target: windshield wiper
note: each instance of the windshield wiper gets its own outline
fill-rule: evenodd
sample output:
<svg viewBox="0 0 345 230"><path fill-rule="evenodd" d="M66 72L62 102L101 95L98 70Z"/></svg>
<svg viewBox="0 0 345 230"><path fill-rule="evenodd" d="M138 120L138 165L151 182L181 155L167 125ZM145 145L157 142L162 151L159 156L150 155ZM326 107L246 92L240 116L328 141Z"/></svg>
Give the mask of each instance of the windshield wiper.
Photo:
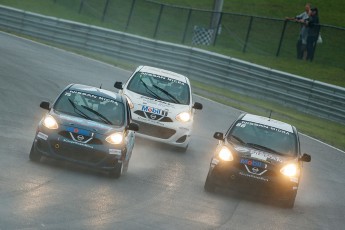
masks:
<svg viewBox="0 0 345 230"><path fill-rule="evenodd" d="M247 145L253 147L257 149L262 150L268 151L279 155L284 155L284 154L272 149L258 144L252 143L247 143Z"/></svg>
<svg viewBox="0 0 345 230"><path fill-rule="evenodd" d="M84 118L91 120L92 120L91 117L88 116L83 112L79 109L77 107L74 102L70 99L68 98L69 101L73 107L75 112L79 115L83 117Z"/></svg>
<svg viewBox="0 0 345 230"><path fill-rule="evenodd" d="M168 96L172 99L173 99L174 102L180 104L181 104L179 100L171 94L165 90L160 87L159 87L155 85L152 86L154 87L162 92Z"/></svg>
<svg viewBox="0 0 345 230"><path fill-rule="evenodd" d="M234 135L230 135L230 138L232 138L241 143L242 144L246 144L242 139Z"/></svg>
<svg viewBox="0 0 345 230"><path fill-rule="evenodd" d="M100 117L103 122L107 124L111 124L112 126L112 122L111 122L104 116L98 112L84 105L81 105L83 108L93 113L99 117Z"/></svg>
<svg viewBox="0 0 345 230"><path fill-rule="evenodd" d="M152 96L157 99L162 100L162 98L160 97L148 87L146 83L140 78L140 80L146 89L147 92Z"/></svg>

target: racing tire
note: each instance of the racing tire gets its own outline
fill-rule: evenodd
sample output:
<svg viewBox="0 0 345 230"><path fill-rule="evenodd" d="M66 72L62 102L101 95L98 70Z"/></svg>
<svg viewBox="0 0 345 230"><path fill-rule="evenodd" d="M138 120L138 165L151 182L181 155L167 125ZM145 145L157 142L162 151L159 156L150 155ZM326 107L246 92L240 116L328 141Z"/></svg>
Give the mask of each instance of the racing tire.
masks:
<svg viewBox="0 0 345 230"><path fill-rule="evenodd" d="M41 155L41 154L36 151L35 152L34 145L33 143L31 148L29 157L31 161L35 162L39 162L42 156Z"/></svg>
<svg viewBox="0 0 345 230"><path fill-rule="evenodd" d="M206 179L204 186L205 191L212 193L215 192L216 186L213 182L210 176L210 172L209 172Z"/></svg>
<svg viewBox="0 0 345 230"><path fill-rule="evenodd" d="M123 164L124 163L117 163L117 165L114 169L109 172L109 176L112 178L116 179L120 177L123 172L124 167Z"/></svg>

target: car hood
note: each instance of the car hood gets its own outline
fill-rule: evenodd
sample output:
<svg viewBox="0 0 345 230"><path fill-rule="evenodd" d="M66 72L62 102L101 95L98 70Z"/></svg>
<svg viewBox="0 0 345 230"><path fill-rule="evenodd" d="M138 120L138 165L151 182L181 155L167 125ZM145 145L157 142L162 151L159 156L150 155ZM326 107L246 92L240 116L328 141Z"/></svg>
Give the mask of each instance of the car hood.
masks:
<svg viewBox="0 0 345 230"><path fill-rule="evenodd" d="M160 112L163 114L166 113L172 115L176 115L181 112L190 111L191 109L191 105L185 105L172 103L156 99L142 95L136 93L128 90L124 90L124 94L130 99L134 106L134 111L137 110L144 110L144 111L148 109L155 109L160 110L153 113Z"/></svg>
<svg viewBox="0 0 345 230"><path fill-rule="evenodd" d="M110 133L114 131L120 131L121 129L115 127L107 124L104 124L100 122L90 120L62 113L51 111L50 115L54 116L59 124L59 125L64 126L67 128L75 128L87 130L94 133L103 134L101 135Z"/></svg>
<svg viewBox="0 0 345 230"><path fill-rule="evenodd" d="M238 145L233 145L233 148L237 154L239 158L244 158L251 159L264 162L272 165L276 165L285 164L285 163L293 160L296 159L296 156L284 156L270 152L246 146Z"/></svg>

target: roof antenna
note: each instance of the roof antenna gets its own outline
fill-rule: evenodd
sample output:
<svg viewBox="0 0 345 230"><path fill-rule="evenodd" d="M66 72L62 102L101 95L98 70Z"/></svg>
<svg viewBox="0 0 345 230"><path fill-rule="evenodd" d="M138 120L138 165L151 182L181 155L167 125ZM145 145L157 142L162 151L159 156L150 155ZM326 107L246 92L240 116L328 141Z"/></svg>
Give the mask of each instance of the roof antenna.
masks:
<svg viewBox="0 0 345 230"><path fill-rule="evenodd" d="M272 110L270 110L269 119L270 121L271 118Z"/></svg>
<svg viewBox="0 0 345 230"><path fill-rule="evenodd" d="M101 82L100 89L102 89L102 84Z"/></svg>

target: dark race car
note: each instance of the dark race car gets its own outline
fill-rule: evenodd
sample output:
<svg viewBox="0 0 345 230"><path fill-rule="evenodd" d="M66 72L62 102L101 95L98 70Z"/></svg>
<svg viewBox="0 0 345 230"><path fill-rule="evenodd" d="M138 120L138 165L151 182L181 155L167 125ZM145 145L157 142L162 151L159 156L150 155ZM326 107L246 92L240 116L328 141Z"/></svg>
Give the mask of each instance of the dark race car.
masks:
<svg viewBox="0 0 345 230"><path fill-rule="evenodd" d="M252 193L256 195L268 195L282 201L284 207L293 208L299 184L301 173L302 162L310 162L311 158L308 154L301 155L299 138L297 130L294 126L266 117L249 114L242 114L230 127L225 135L220 132L216 132L214 136L219 142L211 160L209 171L204 185L205 191L214 192L217 186L233 188L241 192Z"/></svg>
<svg viewBox="0 0 345 230"><path fill-rule="evenodd" d="M71 162L86 166L109 171L110 176L117 178L123 173L127 171L133 148L135 139L135 133L138 129L138 125L132 122L130 109L126 98L113 92L94 87L76 84L71 84L63 90L51 107L49 102L41 102L40 107L48 111L39 123L30 153L30 160L38 162L42 156Z"/></svg>

